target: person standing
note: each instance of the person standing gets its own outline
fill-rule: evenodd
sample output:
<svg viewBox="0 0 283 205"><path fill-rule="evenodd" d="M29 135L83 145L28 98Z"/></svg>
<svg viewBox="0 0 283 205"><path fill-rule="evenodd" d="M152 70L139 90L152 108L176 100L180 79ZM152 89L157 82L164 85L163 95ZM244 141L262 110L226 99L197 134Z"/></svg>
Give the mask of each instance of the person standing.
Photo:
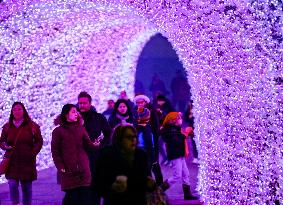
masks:
<svg viewBox="0 0 283 205"><path fill-rule="evenodd" d="M162 81L157 73L154 73L153 77L152 75L152 79L149 89L152 93L152 98L155 99L157 95L167 95L169 93L166 88L165 83Z"/></svg>
<svg viewBox="0 0 283 205"><path fill-rule="evenodd" d="M188 146L186 142L186 136L182 132L181 127L183 122L182 119L182 114L179 112L169 112L165 118L161 130L162 136L166 145L167 157L172 163L173 175L162 184L161 187L164 191L169 188L179 180L182 180L182 186L185 200L195 200L199 198L194 196L193 196L191 192L190 186L189 175L189 171L186 162L186 158L188 155Z"/></svg>
<svg viewBox="0 0 283 205"><path fill-rule="evenodd" d="M134 104L128 96L126 91L124 90L123 89L120 93L119 98L117 99L122 99L126 100L130 108L132 113L134 112Z"/></svg>
<svg viewBox="0 0 283 205"><path fill-rule="evenodd" d="M172 104L175 109L179 111L183 113L185 112L186 107L186 103L190 100L191 96L190 90L190 86L188 83L187 79L183 74L181 70L180 69L176 71L176 76L172 79L170 87L171 88L172 96ZM176 109L176 106L178 106L178 108Z"/></svg>
<svg viewBox="0 0 283 205"><path fill-rule="evenodd" d="M175 111L169 99L167 98L163 95L158 95L156 98L156 105L155 110L156 110L159 121L159 125L161 126L162 125L165 118L168 113L171 112ZM163 137L158 137L159 152L162 157L162 159L161 164L170 165L170 161L168 161L165 150L164 146L164 142L162 138ZM160 128L159 126L158 134L160 135Z"/></svg>
<svg viewBox="0 0 283 205"><path fill-rule="evenodd" d="M134 115L134 125L137 130L138 134L138 147L142 149L147 153L148 159L148 164L149 168L154 174L157 185L163 184L163 177L161 169L158 160L158 136L157 132L158 128L158 119L154 111L150 110L149 108L150 99L145 95L138 95L134 97L134 102L136 105L136 109Z"/></svg>
<svg viewBox="0 0 283 205"><path fill-rule="evenodd" d="M189 138L190 136L192 141L193 157L193 163L194 163L198 164L199 162L198 156L198 152L195 140L194 129L194 124L193 107L193 100L189 101L187 108L184 115L184 120L187 124L190 131L188 134Z"/></svg>
<svg viewBox="0 0 283 205"><path fill-rule="evenodd" d="M8 181L10 193L10 197L12 205L16 205L20 204L19 189L19 183L21 184L22 192L22 201L23 205L31 205L32 201L32 182L37 179L36 160L36 156L40 151L42 147L43 143L43 139L41 133L39 125L32 121L28 114L26 109L22 102L14 102L12 107L9 120L3 127L0 140L0 149L6 150L5 157L10 157L10 163L7 171L5 174L5 176Z"/></svg>
<svg viewBox="0 0 283 205"><path fill-rule="evenodd" d="M71 104L64 105L60 114L55 121L55 125L60 125L54 129L52 133L51 150L53 160L56 167L59 172L60 177L61 181L61 188L65 193L63 200L62 205L75 205L79 204L84 205L90 205L92 204L90 200L91 195L89 187L91 183L91 174L89 166L89 161L87 151L95 148L99 143L92 143L83 125L77 110L76 105Z"/></svg>
<svg viewBox="0 0 283 205"><path fill-rule="evenodd" d="M102 114L107 118L105 119L109 119L109 118L111 115L114 109L114 104L115 104L114 100L111 99L107 101L107 109L105 111L104 110Z"/></svg>
<svg viewBox="0 0 283 205"><path fill-rule="evenodd" d="M110 139L111 131L112 131L105 116L100 113L96 112L96 109L91 105L92 99L90 95L86 92L81 92L78 96L78 105L79 111L83 118L84 122L84 127L85 127L90 138L92 142L94 142L98 141L99 145L98 148L92 151L88 154L90 164L90 168L92 177L91 190L92 188L93 205L100 205L100 198L97 193L95 183L95 166L98 154L99 154L100 149L104 147L110 143ZM103 135L103 139L100 138L101 135Z"/></svg>

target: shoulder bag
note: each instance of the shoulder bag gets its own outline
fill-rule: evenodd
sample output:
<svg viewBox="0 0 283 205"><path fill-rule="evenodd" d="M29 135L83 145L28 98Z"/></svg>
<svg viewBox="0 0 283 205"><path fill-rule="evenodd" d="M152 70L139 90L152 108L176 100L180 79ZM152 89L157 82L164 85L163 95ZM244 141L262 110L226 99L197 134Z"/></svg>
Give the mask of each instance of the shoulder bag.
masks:
<svg viewBox="0 0 283 205"><path fill-rule="evenodd" d="M4 156L1 162L0 163L0 175L2 175L6 173L9 167L10 163L11 157L15 148L19 135L21 134L22 128L20 128L20 129L16 137L16 138L13 149L11 150L7 150L3 156Z"/></svg>

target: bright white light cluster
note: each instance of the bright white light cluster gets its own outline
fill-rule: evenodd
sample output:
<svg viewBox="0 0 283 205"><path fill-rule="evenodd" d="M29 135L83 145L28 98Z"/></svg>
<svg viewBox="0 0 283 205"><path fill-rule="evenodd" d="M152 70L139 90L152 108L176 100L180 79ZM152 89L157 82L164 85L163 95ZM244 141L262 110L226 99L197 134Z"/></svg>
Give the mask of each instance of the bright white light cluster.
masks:
<svg viewBox="0 0 283 205"><path fill-rule="evenodd" d="M147 17L164 29L181 57L188 72L189 81L192 86L193 98L195 105L196 125L196 133L202 161L199 178L199 189L204 199L207 204L273 204L277 200L282 201L282 126L282 84L275 82L275 77L282 77L282 31L278 28L282 28L282 4L269 1L261 1L260 5L256 5L259 1L250 2L246 1L209 1L161 1L151 1L146 4ZM277 38L271 38L272 30L277 28ZM269 21L280 18L276 23L271 25ZM160 8L155 9L156 4Z"/></svg>
<svg viewBox="0 0 283 205"><path fill-rule="evenodd" d="M167 37L176 49L188 73L188 78L192 88L196 121L196 134L201 160L199 180L199 189L206 204L273 204L277 200L282 201L283 194L282 163L283 142L282 129L282 31L282 1L268 0L253 1L247 0L238 1L202 0L185 1L181 0L158 0L144 1L110 0L104 1L105 7L86 1L53 1L52 5L43 1L35 5L36 9L27 2L12 6L8 3L3 5L2 21L0 25L1 38L0 54L1 66L1 92L5 101L1 102L1 120L8 116L11 104L15 100L20 99L26 103L34 118L42 124L47 143L44 152L41 156L43 166L49 166L48 144L54 115L58 113L63 103L69 100L75 102L77 93L83 88L91 93L96 100L112 98L120 88L126 88L132 95L133 76L136 59L143 43L155 31L146 24L138 23L132 28L128 23L133 25L136 18L130 13L134 10L156 26L161 33ZM14 13L13 9L21 10L16 15L8 16Z"/></svg>
<svg viewBox="0 0 283 205"><path fill-rule="evenodd" d="M0 30L1 88L1 97L6 100L1 101L0 124L4 124L8 119L12 103L16 101L23 101L33 119L40 124L44 139L44 146L38 157L38 168L42 169L53 165L50 153L50 147L51 133L54 128L53 121L56 115L60 113L63 103L77 103L77 96L80 91L87 91L93 96L94 104L99 111L105 109L108 99L116 99L121 90L127 90L129 94L133 94L135 69L139 54L150 37L156 34L156 30L142 18L121 7L106 6L83 1L77 3L61 4L63 2L35 3L18 12L0 24Z"/></svg>

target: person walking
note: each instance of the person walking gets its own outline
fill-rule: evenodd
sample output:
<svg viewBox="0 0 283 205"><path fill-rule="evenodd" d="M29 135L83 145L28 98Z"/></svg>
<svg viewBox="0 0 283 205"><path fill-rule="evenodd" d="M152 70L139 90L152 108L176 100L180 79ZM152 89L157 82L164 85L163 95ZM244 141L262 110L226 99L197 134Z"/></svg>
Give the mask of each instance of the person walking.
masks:
<svg viewBox="0 0 283 205"><path fill-rule="evenodd" d="M96 186L94 182L95 180L95 166L97 158L98 154L99 156L100 149L104 147L110 143L110 136L112 131L110 126L109 125L107 120L103 114L97 112L95 108L95 107L92 106L92 98L88 93L83 91L78 96L78 105L79 111L83 118L84 122L84 126L92 142L98 142L99 146L95 149L88 153L89 160L92 179L91 187L92 195L91 193L92 201L93 205L100 205L100 198L96 190Z"/></svg>
<svg viewBox="0 0 283 205"><path fill-rule="evenodd" d="M147 153L148 159L148 164L149 168L154 174L157 185L163 184L163 175L159 164L158 157L158 136L157 132L158 128L158 117L156 116L154 111L150 110L148 105L151 100L145 95L138 95L134 97L134 102L136 105L136 109L134 115L134 125L137 130L138 134L138 147L142 149Z"/></svg>
<svg viewBox="0 0 283 205"><path fill-rule="evenodd" d="M182 124L182 114L179 112L169 112L165 118L161 129L161 133L165 143L166 143L167 158L172 162L173 175L162 184L161 188L165 191L171 187L175 183L179 180L182 180L182 186L185 200L195 200L199 198L194 196L191 193L189 177L189 172L186 161L186 157L188 156L188 146L186 142L186 136L182 132L181 128Z"/></svg>
<svg viewBox="0 0 283 205"><path fill-rule="evenodd" d="M145 152L137 147L138 140L137 139L137 133L134 127L130 124L118 124L114 130L112 137L112 145L108 147L103 148L97 162L96 178L99 191L104 199L104 205L146 205L146 192L154 189L155 184L153 180L150 176L150 171L148 168L147 156Z"/></svg>
<svg viewBox="0 0 283 205"><path fill-rule="evenodd" d="M176 75L172 80L170 85L172 96L172 104L175 109L183 113L185 112L186 107L186 103L190 100L191 96L190 88L191 90L191 88L189 84L188 83L187 79L183 74L181 70L180 69L176 71Z"/></svg>
<svg viewBox="0 0 283 205"><path fill-rule="evenodd" d="M19 184L21 184L22 192L22 201L23 205L32 205L32 182L37 179L36 160L36 156L40 151L42 147L43 143L43 139L41 133L39 125L34 122L30 117L23 103L19 102L14 102L12 107L9 120L3 127L0 140L0 148L6 151L4 157L10 157L10 161L9 166L5 174L5 176L8 181L10 193L10 198L13 205L20 205Z"/></svg>
<svg viewBox="0 0 283 205"><path fill-rule="evenodd" d="M155 100L156 100L156 104L155 109L159 120L159 124L160 126L158 130L158 135L160 135L160 128L163 123L164 120L168 113L171 112L175 111L169 99L167 98L163 95L158 95ZM164 142L162 138L163 137L158 137L158 151L160 154L162 158L161 164L168 165L170 166L170 161L168 161L165 150L164 146Z"/></svg>
<svg viewBox="0 0 283 205"><path fill-rule="evenodd" d="M60 125L54 129L52 133L51 150L53 160L56 167L59 173L61 181L61 188L65 193L63 200L62 205L92 205L91 200L91 193L89 187L91 184L91 174L89 165L89 161L87 151L96 148L100 144L91 142L87 132L83 125L83 122L78 114L76 106L72 104L67 104L63 106L60 116L59 114L55 121L55 125Z"/></svg>

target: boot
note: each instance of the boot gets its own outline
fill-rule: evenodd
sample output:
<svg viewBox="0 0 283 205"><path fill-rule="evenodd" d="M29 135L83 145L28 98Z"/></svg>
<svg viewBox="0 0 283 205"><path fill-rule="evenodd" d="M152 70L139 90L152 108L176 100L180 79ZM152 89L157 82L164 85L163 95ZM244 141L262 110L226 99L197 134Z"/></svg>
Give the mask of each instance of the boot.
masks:
<svg viewBox="0 0 283 205"><path fill-rule="evenodd" d="M165 191L170 188L170 183L169 185L168 180L164 181L160 186L160 188L164 191Z"/></svg>
<svg viewBox="0 0 283 205"><path fill-rule="evenodd" d="M156 162L152 164L152 171L154 174L157 186L159 186L163 184L163 177L160 166L158 162Z"/></svg>
<svg viewBox="0 0 283 205"><path fill-rule="evenodd" d="M190 187L189 185L184 184L182 185L184 196L184 200L198 200L198 197L193 196L191 192Z"/></svg>

